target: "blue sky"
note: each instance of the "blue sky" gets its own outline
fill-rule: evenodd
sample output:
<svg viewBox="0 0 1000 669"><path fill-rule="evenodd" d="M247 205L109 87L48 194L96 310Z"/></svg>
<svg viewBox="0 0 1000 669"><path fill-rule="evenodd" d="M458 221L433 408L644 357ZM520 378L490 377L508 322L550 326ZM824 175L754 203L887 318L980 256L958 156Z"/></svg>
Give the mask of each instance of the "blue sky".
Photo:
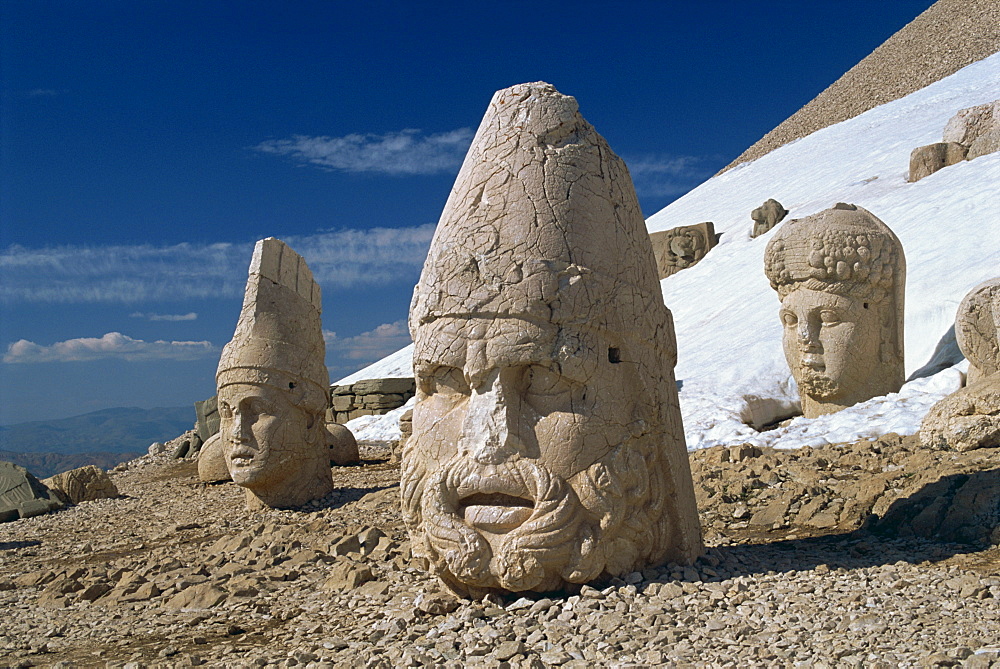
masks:
<svg viewBox="0 0 1000 669"><path fill-rule="evenodd" d="M252 245L259 237L278 236L307 258L324 291L324 325L332 381L408 344L404 318L435 223L471 137L494 91L524 81L545 80L578 99L583 114L628 163L647 217L707 178L813 97L932 3L928 0L869 0L649 2L288 2L4 0L0 10L0 424L63 417L114 406L180 406L213 395L217 355L235 328Z"/></svg>

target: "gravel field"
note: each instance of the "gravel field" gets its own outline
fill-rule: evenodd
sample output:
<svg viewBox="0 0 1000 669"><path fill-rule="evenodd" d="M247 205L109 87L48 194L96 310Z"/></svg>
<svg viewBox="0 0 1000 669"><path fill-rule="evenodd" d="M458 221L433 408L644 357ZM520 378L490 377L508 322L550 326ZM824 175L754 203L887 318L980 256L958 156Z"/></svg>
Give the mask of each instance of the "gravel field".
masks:
<svg viewBox="0 0 1000 669"><path fill-rule="evenodd" d="M387 461L387 449L364 448L362 466L334 468L336 493L300 511L244 512L243 491L230 483L206 486L197 481L196 463L150 455L112 472L122 497L81 504L53 514L0 525L0 666L162 667L210 666L293 667L483 666L487 667L708 666L1000 666L1000 551L995 547L1000 506L1000 448L960 453L920 449L915 439L888 435L876 441L801 451L716 447L691 454L708 552L694 566L666 565L582 587L580 592L460 601L443 591L412 556L398 510L398 466ZM981 513L961 515L971 493Z"/></svg>

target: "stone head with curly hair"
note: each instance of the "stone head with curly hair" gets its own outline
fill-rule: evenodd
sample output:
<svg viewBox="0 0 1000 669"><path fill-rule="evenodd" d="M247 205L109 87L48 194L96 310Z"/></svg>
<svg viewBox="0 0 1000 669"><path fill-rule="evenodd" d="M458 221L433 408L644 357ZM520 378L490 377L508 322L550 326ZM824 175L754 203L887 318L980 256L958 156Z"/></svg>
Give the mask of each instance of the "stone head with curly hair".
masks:
<svg viewBox="0 0 1000 669"><path fill-rule="evenodd" d="M842 203L812 216L787 222L769 242L765 251L765 273L782 301L779 316L784 326L783 345L786 358L799 387L804 416L811 417L834 412L870 398L899 390L904 378L903 353L903 309L905 282L905 259L900 241L882 221L861 207Z"/></svg>

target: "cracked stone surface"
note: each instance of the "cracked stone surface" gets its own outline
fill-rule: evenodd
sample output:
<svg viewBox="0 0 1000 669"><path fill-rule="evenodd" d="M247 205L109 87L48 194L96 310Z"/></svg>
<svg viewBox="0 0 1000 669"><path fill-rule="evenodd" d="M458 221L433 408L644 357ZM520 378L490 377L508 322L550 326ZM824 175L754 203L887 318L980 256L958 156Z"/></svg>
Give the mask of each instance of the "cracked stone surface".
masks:
<svg viewBox="0 0 1000 669"><path fill-rule="evenodd" d="M669 230L651 233L649 236L657 266L658 278L663 279L698 263L718 242L713 222L704 222L695 225L678 227Z"/></svg>
<svg viewBox="0 0 1000 669"><path fill-rule="evenodd" d="M1000 99L991 102L959 110L947 123L944 129L942 142L952 142L970 146L982 136L1000 129Z"/></svg>
<svg viewBox="0 0 1000 669"><path fill-rule="evenodd" d="M955 334L959 348L970 364L968 380L970 386L980 379L1000 372L1000 334L1000 277L983 282L974 288L962 299L956 314Z"/></svg>
<svg viewBox="0 0 1000 669"><path fill-rule="evenodd" d="M807 218L791 220L782 225L765 249L765 273L782 301L779 316L784 326L783 346L787 362L797 383L804 416L810 418L831 413L874 397L898 391L904 380L903 341L903 318L905 279L905 261L902 246L890 229L872 213L854 205L841 203Z"/></svg>
<svg viewBox="0 0 1000 669"><path fill-rule="evenodd" d="M460 593L479 596L488 591L547 591L607 574L618 575L664 560L691 562L702 549L673 371L677 350L670 313L663 305L652 250L628 171L604 140L580 115L576 100L539 81L502 90L494 95L445 207L410 308L418 396L402 458L403 510L414 548L447 585Z"/></svg>
<svg viewBox="0 0 1000 669"><path fill-rule="evenodd" d="M248 507L295 507L328 494L332 489L329 465L330 435L326 432L324 416L329 403L327 391L329 384L321 326L321 292L304 260L280 240L269 238L257 242L250 265L243 306L233 339L224 347L216 375L222 451L232 480L246 489Z"/></svg>

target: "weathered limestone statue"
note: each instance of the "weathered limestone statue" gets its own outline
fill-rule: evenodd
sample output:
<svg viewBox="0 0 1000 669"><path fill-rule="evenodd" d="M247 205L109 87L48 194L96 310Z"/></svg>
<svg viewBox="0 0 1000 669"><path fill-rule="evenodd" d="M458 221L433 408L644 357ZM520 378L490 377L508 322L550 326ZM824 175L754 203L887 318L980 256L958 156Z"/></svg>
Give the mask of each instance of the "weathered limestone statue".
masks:
<svg viewBox="0 0 1000 669"><path fill-rule="evenodd" d="M702 552L702 545L674 378L676 348L670 312L664 307L648 237L628 172L603 139L579 113L576 100L541 82L515 86L495 93L444 209L410 309L417 391L411 432L402 454L402 507L415 555L426 557L433 571L456 592L477 596L489 590L548 591L666 561L689 562Z"/></svg>
<svg viewBox="0 0 1000 669"><path fill-rule="evenodd" d="M649 236L657 266L658 278L663 279L698 263L717 243L713 222L705 222L699 224L674 228L669 230L651 233Z"/></svg>
<svg viewBox="0 0 1000 669"><path fill-rule="evenodd" d="M903 347L903 312L905 281L905 259L900 241L884 223L863 208L839 202L832 208L806 218L790 220L781 227L765 248L765 273L781 299L780 317L784 325L783 348L791 371L798 384L804 416L811 417L835 412L876 396L898 391L904 380Z"/></svg>
<svg viewBox="0 0 1000 669"><path fill-rule="evenodd" d="M982 283L971 290L962 301L957 311L955 327L956 338L959 348L970 364L968 374L967 385L973 385L981 379L996 374L1000 369L1000 342L997 337L1000 326L1000 277Z"/></svg>
<svg viewBox="0 0 1000 669"><path fill-rule="evenodd" d="M270 238L256 242L242 309L233 339L224 347L217 372L218 404L224 455L233 481L247 490L247 503L251 509L265 507L287 508L299 506L332 492L328 439L324 421L328 400L329 376L324 362L325 348L321 330L321 291L303 259L278 239Z"/></svg>
<svg viewBox="0 0 1000 669"><path fill-rule="evenodd" d="M997 346L1000 335L1000 278L994 278L973 288L961 302L956 316L955 331L960 349L970 363L967 385L935 404L922 421L920 432L921 443L928 447L963 451L1000 446L1000 351Z"/></svg>
<svg viewBox="0 0 1000 669"><path fill-rule="evenodd" d="M755 209L751 212L751 217L754 223L751 233L751 238L755 238L766 233L775 227L789 213L777 200L770 198L759 207Z"/></svg>

